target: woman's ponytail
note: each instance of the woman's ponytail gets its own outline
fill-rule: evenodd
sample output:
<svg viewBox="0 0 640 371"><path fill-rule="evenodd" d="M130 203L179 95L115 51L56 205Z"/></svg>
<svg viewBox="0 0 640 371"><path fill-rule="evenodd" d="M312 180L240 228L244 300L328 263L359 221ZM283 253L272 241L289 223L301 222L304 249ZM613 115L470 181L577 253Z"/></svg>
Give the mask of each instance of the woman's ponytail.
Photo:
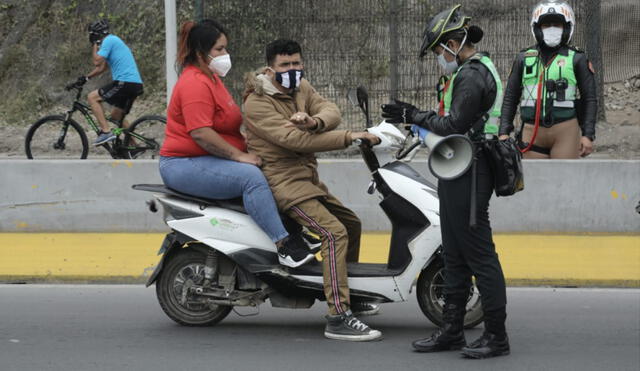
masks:
<svg viewBox="0 0 640 371"><path fill-rule="evenodd" d="M178 47L177 55L176 60L176 66L180 71L187 63L187 61L192 52L189 43L189 36L191 31L196 24L194 21L187 21L181 26L179 34Z"/></svg>

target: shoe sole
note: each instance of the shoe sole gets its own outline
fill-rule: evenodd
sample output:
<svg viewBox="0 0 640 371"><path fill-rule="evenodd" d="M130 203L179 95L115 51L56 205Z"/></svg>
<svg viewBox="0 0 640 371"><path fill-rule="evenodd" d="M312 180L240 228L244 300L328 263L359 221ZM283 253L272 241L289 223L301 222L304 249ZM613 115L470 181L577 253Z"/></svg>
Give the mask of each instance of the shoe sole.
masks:
<svg viewBox="0 0 640 371"><path fill-rule="evenodd" d="M101 145L114 140L117 138L115 137L99 142L94 142L93 145L96 146Z"/></svg>
<svg viewBox="0 0 640 371"><path fill-rule="evenodd" d="M424 353L434 353L438 352L455 351L460 350L466 346L467 345L455 345L453 346L441 348L423 349L416 348L414 345L413 349L415 352Z"/></svg>
<svg viewBox="0 0 640 371"><path fill-rule="evenodd" d="M282 265L292 268L296 268L301 266L309 262L314 259L315 259L315 255L309 254L306 258L298 262L293 261L293 260L288 257L287 258L283 258L280 256L278 256L279 262Z"/></svg>
<svg viewBox="0 0 640 371"><path fill-rule="evenodd" d="M381 331L373 330L371 334L365 335L344 335L336 334L325 331L324 336L329 339L346 341L361 342L377 340L382 340L382 336Z"/></svg>
<svg viewBox="0 0 640 371"><path fill-rule="evenodd" d="M466 358L473 359L483 359L495 357L500 356L508 355L510 354L510 350L505 350L507 351L502 351L498 353L486 354L477 353L473 352L467 352L463 351L461 354Z"/></svg>

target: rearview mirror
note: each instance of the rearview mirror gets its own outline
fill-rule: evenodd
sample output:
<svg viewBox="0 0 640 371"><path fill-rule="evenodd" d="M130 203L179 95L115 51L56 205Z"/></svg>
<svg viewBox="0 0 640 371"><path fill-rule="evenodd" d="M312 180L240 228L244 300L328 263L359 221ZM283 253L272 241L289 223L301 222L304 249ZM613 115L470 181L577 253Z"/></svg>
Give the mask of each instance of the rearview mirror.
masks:
<svg viewBox="0 0 640 371"><path fill-rule="evenodd" d="M368 94L367 90L362 86L360 86L355 89L350 89L347 94L347 97L350 102L355 105L357 104L360 107L364 114L366 119L366 128L372 127L371 118L370 120L369 110L368 106L369 106Z"/></svg>

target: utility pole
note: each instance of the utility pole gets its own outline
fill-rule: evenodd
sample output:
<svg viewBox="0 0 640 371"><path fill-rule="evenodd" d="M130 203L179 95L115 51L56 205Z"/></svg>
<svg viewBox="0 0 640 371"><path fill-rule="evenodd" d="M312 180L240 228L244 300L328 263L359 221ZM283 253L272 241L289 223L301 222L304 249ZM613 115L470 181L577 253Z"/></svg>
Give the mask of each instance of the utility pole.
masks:
<svg viewBox="0 0 640 371"><path fill-rule="evenodd" d="M204 19L204 0L195 0L195 18L196 22L199 22Z"/></svg>
<svg viewBox="0 0 640 371"><path fill-rule="evenodd" d="M604 99L604 71L601 40L602 36L601 25L601 0L588 0L586 8L586 19L584 33L586 45L586 51L589 59L592 63L596 74L596 82L598 94L598 111L597 120L602 121L606 121Z"/></svg>
<svg viewBox="0 0 640 371"><path fill-rule="evenodd" d="M390 54L390 74L389 78L390 88L390 99L397 99L398 95L398 83L399 78L398 73L398 61L399 45L397 25L398 19L398 0L390 0L389 5L389 38L390 48L389 50Z"/></svg>
<svg viewBox="0 0 640 371"><path fill-rule="evenodd" d="M166 95L167 105L169 103L174 85L177 81L177 73L175 67L177 52L177 41L176 6L176 0L165 0L165 37L166 41L165 43L166 65L166 89L167 97Z"/></svg>

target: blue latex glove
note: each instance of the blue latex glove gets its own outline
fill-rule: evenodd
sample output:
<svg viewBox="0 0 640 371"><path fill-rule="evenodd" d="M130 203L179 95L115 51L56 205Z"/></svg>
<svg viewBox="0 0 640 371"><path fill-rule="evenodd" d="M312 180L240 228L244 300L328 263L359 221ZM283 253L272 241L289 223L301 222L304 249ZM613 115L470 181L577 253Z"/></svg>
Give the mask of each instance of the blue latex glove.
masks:
<svg viewBox="0 0 640 371"><path fill-rule="evenodd" d="M424 142L425 138L430 132L426 129L417 125L413 124L412 126L411 124L411 130L413 134L418 136L421 141Z"/></svg>

